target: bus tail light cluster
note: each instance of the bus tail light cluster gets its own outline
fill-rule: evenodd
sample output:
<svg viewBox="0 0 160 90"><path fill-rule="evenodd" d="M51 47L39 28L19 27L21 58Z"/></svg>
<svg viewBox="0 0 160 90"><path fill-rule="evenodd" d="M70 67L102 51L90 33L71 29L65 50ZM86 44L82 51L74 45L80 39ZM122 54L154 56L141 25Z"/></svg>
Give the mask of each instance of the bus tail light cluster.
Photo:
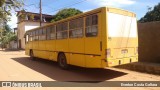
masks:
<svg viewBox="0 0 160 90"><path fill-rule="evenodd" d="M110 49L106 49L105 51L106 59L108 56L109 58L111 54L111 50Z"/></svg>

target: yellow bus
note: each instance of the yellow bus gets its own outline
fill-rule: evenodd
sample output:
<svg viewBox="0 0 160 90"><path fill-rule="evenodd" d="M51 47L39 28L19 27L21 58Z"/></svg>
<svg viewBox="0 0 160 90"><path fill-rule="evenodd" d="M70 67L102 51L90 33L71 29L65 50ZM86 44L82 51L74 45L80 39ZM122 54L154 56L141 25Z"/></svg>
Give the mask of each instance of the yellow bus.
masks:
<svg viewBox="0 0 160 90"><path fill-rule="evenodd" d="M34 57L41 58L51 60L58 62L59 66L64 69L67 69L69 65L73 65L82 67L91 68L100 68L116 66L130 63L139 61L138 60L138 46L137 23L136 16L134 13L124 10L112 7L103 7L94 10L73 16L50 24L27 31L25 35L26 44L25 51L26 55L28 55L32 58L36 58Z"/></svg>

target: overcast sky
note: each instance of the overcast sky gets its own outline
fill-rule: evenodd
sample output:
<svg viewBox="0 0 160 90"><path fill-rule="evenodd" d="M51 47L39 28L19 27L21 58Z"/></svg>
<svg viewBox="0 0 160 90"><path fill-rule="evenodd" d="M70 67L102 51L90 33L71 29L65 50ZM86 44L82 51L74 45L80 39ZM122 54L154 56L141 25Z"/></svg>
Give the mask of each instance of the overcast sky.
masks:
<svg viewBox="0 0 160 90"><path fill-rule="evenodd" d="M156 5L160 2L160 0L42 0L42 12L46 14L54 15L58 10L65 8L76 8L80 10L85 12L93 9L105 6L111 6L120 8L131 11L137 14L137 19L139 19L144 16L147 11L147 7L152 7ZM26 11L38 13L39 11L39 0L24 0L24 7ZM10 28L13 28L17 27L17 20L16 15L13 11L12 13L13 13L11 17L11 21L7 23L12 27Z"/></svg>

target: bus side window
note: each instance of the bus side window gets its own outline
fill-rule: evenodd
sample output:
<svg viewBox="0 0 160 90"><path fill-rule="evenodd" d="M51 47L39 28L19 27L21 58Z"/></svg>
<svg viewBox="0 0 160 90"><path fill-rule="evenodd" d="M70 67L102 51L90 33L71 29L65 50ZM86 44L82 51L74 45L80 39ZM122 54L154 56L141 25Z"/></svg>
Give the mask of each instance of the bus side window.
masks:
<svg viewBox="0 0 160 90"><path fill-rule="evenodd" d="M40 30L36 30L35 33L35 41L38 41L39 40L38 35L38 31Z"/></svg>
<svg viewBox="0 0 160 90"><path fill-rule="evenodd" d="M35 40L35 31L32 31L33 39L34 42Z"/></svg>
<svg viewBox="0 0 160 90"><path fill-rule="evenodd" d="M25 40L26 38L26 43L30 42L29 41L29 35L27 33Z"/></svg>
<svg viewBox="0 0 160 90"><path fill-rule="evenodd" d="M68 37L68 22L62 22L64 23L60 23L56 25L57 27L57 33L56 31L57 35L57 39L64 39Z"/></svg>
<svg viewBox="0 0 160 90"><path fill-rule="evenodd" d="M78 38L83 37L83 18L78 18L80 19L71 20L69 23L69 37L72 38Z"/></svg>
<svg viewBox="0 0 160 90"><path fill-rule="evenodd" d="M41 38L42 40L46 40L46 28L43 28Z"/></svg>
<svg viewBox="0 0 160 90"><path fill-rule="evenodd" d="M50 39L56 39L56 32L55 25L51 27L50 35Z"/></svg>
<svg viewBox="0 0 160 90"><path fill-rule="evenodd" d="M97 36L98 32L98 15L90 15L92 16L87 16L86 19L86 26L85 31L86 29L85 33L86 31L86 37L93 37Z"/></svg>
<svg viewBox="0 0 160 90"><path fill-rule="evenodd" d="M30 32L28 32L28 43L30 40Z"/></svg>
<svg viewBox="0 0 160 90"><path fill-rule="evenodd" d="M46 34L47 37L47 40L50 40L51 28L52 27L50 27L46 28L47 32L46 30L47 34L46 32L47 36Z"/></svg>
<svg viewBox="0 0 160 90"><path fill-rule="evenodd" d="M38 36L39 34L39 40L42 40L42 36L41 38L42 34L42 29L40 29L39 32Z"/></svg>
<svg viewBox="0 0 160 90"><path fill-rule="evenodd" d="M46 40L46 28L42 28L44 29L41 29L39 33L42 34L40 36L40 40Z"/></svg>
<svg viewBox="0 0 160 90"><path fill-rule="evenodd" d="M32 30L29 34L29 41L33 41Z"/></svg>

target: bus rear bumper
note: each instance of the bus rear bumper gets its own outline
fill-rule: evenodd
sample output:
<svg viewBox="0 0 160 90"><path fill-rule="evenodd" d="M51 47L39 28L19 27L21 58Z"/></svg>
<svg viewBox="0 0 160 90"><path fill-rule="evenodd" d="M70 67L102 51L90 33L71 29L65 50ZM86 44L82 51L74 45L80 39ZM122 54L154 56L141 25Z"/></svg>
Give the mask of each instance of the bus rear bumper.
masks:
<svg viewBox="0 0 160 90"><path fill-rule="evenodd" d="M134 56L132 57L118 58L114 59L110 59L102 60L103 62L103 67L110 67L122 65L131 63L138 62L138 56Z"/></svg>

